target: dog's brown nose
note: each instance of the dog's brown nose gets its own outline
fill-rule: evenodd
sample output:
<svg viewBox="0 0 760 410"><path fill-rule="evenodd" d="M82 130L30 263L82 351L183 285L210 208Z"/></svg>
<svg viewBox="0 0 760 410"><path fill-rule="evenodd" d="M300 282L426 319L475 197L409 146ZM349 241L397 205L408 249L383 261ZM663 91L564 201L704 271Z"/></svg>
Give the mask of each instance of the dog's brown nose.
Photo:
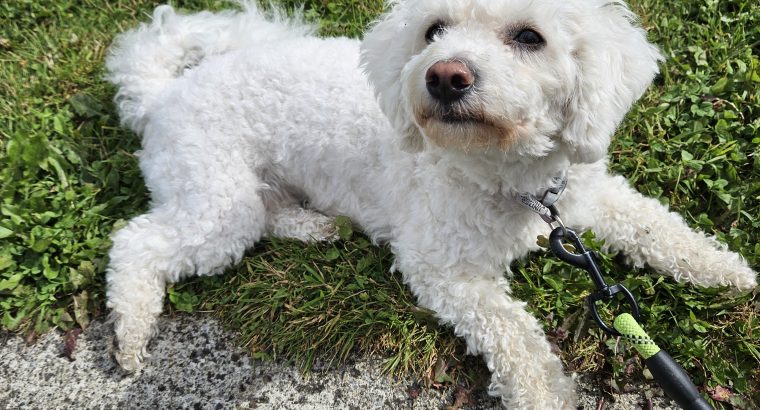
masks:
<svg viewBox="0 0 760 410"><path fill-rule="evenodd" d="M440 102L448 104L460 99L473 87L475 80L475 76L466 64L458 60L450 60L448 61L440 61L434 64L427 72L425 78L427 90L432 97Z"/></svg>

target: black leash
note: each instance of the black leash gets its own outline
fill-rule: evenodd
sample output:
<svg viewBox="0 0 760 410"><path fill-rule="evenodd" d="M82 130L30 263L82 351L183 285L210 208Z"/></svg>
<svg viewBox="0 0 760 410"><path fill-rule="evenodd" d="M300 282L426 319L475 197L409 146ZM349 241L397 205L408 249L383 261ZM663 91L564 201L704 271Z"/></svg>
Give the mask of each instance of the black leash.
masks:
<svg viewBox="0 0 760 410"><path fill-rule="evenodd" d="M589 295L586 299L593 317L597 324L607 333L614 336L622 336L619 332L606 324L599 314L597 307L597 302L602 301L608 302L614 299L619 294L623 295L631 308L635 319L640 321L640 312L637 302L631 292L621 282L610 286L606 283L596 261L594 252L586 250L581 240L573 230L561 226L552 230L549 238L550 250L557 258L568 263L573 266L586 270L589 274L596 287L596 292ZM579 254L569 252L563 245L565 238L569 239Z"/></svg>
<svg viewBox="0 0 760 410"><path fill-rule="evenodd" d="M559 259L573 266L586 270L595 284L596 292L589 295L586 299L595 321L607 334L623 337L640 353L653 376L669 397L685 410L714 410L712 406L702 397L682 367L650 338L637 322L640 318L640 312L637 302L631 292L621 282L611 285L607 284L596 262L597 257L593 251L585 249L582 241L574 231L566 227L560 218L559 213L555 205L567 183L566 176L553 177L552 184L540 200L528 192L515 195L517 201L539 215L552 229L549 239L550 250ZM611 328L601 317L597 308L597 302L602 301L606 302L616 299L617 295L622 295L631 308L633 315L626 313L617 316ZM579 253L570 252L563 245L567 239ZM560 226L554 227L555 222Z"/></svg>

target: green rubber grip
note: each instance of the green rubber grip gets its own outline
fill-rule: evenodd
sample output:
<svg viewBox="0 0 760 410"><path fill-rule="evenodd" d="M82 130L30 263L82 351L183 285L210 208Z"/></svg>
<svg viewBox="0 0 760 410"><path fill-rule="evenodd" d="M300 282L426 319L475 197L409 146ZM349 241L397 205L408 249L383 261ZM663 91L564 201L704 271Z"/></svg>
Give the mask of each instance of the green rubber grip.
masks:
<svg viewBox="0 0 760 410"><path fill-rule="evenodd" d="M648 359L656 354L661 350L636 321L632 315L628 313L623 313L615 318L613 326L641 355L644 359Z"/></svg>

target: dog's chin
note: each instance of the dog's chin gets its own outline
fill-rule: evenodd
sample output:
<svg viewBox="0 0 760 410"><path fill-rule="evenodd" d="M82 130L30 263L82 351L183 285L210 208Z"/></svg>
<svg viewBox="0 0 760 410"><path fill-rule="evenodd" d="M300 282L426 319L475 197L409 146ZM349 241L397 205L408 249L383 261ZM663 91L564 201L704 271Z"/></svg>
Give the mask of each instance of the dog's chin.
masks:
<svg viewBox="0 0 760 410"><path fill-rule="evenodd" d="M467 151L477 150L498 149L506 152L514 143L518 136L517 128L479 116L445 113L436 115L418 115L418 124L427 138L436 145L449 149L459 149Z"/></svg>

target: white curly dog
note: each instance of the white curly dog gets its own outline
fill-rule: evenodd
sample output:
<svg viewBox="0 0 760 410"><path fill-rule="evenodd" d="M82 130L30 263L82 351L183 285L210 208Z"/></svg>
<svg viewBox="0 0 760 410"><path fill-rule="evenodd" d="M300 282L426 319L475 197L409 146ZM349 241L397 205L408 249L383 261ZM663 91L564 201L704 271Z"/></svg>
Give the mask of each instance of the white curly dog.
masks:
<svg viewBox="0 0 760 410"><path fill-rule="evenodd" d="M166 284L187 276L215 274L239 260L246 249L267 235L313 241L333 237L332 216L347 215L377 242L391 244L396 266L421 306L430 309L466 341L470 352L482 355L493 375L490 389L507 407L545 409L573 408L576 401L573 381L552 351L537 320L525 311L525 304L511 296L506 275L511 262L537 249L536 237L549 231L547 224L513 198L520 193L542 194L558 174L566 173L569 183L558 205L567 225L592 230L612 249L624 252L635 266L647 265L678 280L705 286L728 285L744 290L755 288L757 275L742 258L711 238L691 230L679 216L633 190L622 177L607 174L606 153L616 127L656 74L660 55L625 4L607 0L391 0L389 11L372 26L364 40L314 37L311 27L276 15L266 17L250 3L240 11L179 15L169 5L156 8L151 22L118 37L107 59L108 79L118 86L117 102L123 123L143 137L139 162L152 198L151 209L114 233L107 278L108 305L114 314L119 364L127 370L139 369L163 306Z"/></svg>

